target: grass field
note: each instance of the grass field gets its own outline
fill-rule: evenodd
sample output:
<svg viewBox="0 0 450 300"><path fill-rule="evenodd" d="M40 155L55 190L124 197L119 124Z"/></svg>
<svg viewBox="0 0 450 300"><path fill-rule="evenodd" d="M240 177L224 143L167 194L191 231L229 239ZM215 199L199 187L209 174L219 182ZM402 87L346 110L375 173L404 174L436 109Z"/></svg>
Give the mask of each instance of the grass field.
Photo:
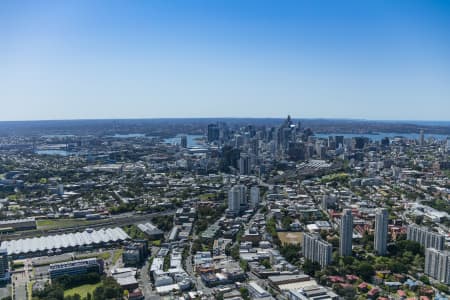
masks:
<svg viewBox="0 0 450 300"><path fill-rule="evenodd" d="M216 195L212 193L205 193L207 194L203 194L199 196L199 199L202 201L206 201L210 199L213 199Z"/></svg>
<svg viewBox="0 0 450 300"><path fill-rule="evenodd" d="M302 232L277 232L278 236L282 244L302 244L303 234Z"/></svg>
<svg viewBox="0 0 450 300"><path fill-rule="evenodd" d="M115 264L122 255L123 253L123 249L118 249L120 250L116 250L114 253L112 260L112 264Z"/></svg>
<svg viewBox="0 0 450 300"><path fill-rule="evenodd" d="M95 289L100 286L101 286L101 282L100 282L96 284L89 284L83 285L70 289L64 291L64 297L71 296L75 294L79 294L81 296L81 300L82 299L87 296L88 293L92 294Z"/></svg>
<svg viewBox="0 0 450 300"><path fill-rule="evenodd" d="M95 224L99 224L103 222L107 222L107 220L93 220L89 221L80 219L40 219L42 220L37 220L37 228L40 229L45 229L49 230L53 229L66 228L70 227L83 226Z"/></svg>
<svg viewBox="0 0 450 300"><path fill-rule="evenodd" d="M76 255L75 259L84 259L91 258L95 257L100 259L107 260L111 258L111 252L109 251L104 251L106 252L93 253L78 255Z"/></svg>

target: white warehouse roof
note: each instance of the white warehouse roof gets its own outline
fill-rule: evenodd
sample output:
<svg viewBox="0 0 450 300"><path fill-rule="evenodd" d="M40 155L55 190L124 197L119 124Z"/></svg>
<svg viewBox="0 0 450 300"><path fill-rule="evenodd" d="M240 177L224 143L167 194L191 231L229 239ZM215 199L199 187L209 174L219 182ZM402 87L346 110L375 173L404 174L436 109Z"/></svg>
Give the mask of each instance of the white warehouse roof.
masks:
<svg viewBox="0 0 450 300"><path fill-rule="evenodd" d="M72 233L50 236L38 237L7 241L2 241L0 248L3 249L7 249L8 255L15 255L35 252L40 251L44 251L67 248L69 247L86 246L94 244L122 241L130 238L121 228L117 227L115 228L110 228L97 230L88 230L81 232Z"/></svg>

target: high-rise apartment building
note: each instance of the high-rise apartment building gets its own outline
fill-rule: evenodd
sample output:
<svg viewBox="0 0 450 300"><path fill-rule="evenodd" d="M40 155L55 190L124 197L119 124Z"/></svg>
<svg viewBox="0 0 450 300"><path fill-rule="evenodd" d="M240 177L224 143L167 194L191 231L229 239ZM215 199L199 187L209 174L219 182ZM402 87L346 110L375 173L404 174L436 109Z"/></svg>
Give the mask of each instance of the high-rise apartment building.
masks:
<svg viewBox="0 0 450 300"><path fill-rule="evenodd" d="M407 226L407 239L409 240L418 242L426 248L433 248L439 250L443 250L445 243L445 236L441 234L434 232L430 231L428 228L419 226L415 224Z"/></svg>
<svg viewBox="0 0 450 300"><path fill-rule="evenodd" d="M440 281L442 283L446 284L450 284L450 251L443 251L432 248L427 248L425 251L425 266L424 273L429 276L436 280Z"/></svg>
<svg viewBox="0 0 450 300"><path fill-rule="evenodd" d="M259 205L260 199L260 190L258 186L252 186L250 190L250 206L252 209L256 209Z"/></svg>
<svg viewBox="0 0 450 300"><path fill-rule="evenodd" d="M374 246L375 250L378 255L385 255L387 250L388 228L388 220L389 218L387 209L383 208L379 208L376 212L375 219L375 237Z"/></svg>
<svg viewBox="0 0 450 300"><path fill-rule="evenodd" d="M247 208L247 190L246 186L242 185L235 185L229 190L228 195L228 209L229 213L236 215L240 214L239 213Z"/></svg>
<svg viewBox="0 0 450 300"><path fill-rule="evenodd" d="M341 219L340 226L340 241L339 254L342 256L351 256L352 254L352 248L353 226L353 218L351 209L344 209Z"/></svg>
<svg viewBox="0 0 450 300"><path fill-rule="evenodd" d="M332 245L329 243L321 239L319 235L311 234L306 232L303 236L303 254L305 258L314 262L318 262L322 267L324 267L332 262Z"/></svg>

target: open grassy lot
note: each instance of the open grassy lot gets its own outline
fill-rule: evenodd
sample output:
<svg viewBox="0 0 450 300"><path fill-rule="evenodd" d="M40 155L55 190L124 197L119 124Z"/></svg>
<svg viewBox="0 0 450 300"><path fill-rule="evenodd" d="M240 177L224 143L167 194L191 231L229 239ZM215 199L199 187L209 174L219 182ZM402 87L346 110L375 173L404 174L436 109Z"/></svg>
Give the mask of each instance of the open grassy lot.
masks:
<svg viewBox="0 0 450 300"><path fill-rule="evenodd" d="M91 221L80 219L40 219L42 220L37 220L37 228L40 229L44 229L48 230L55 229L66 228L80 226L84 226L96 224L100 224L111 220L89 220Z"/></svg>
<svg viewBox="0 0 450 300"><path fill-rule="evenodd" d="M83 285L70 289L64 291L64 297L70 296L75 294L79 294L81 297L82 298L86 297L88 293L92 294L94 290L102 284L100 281L99 283L95 284L89 284Z"/></svg>
<svg viewBox="0 0 450 300"><path fill-rule="evenodd" d="M282 244L302 244L303 234L302 232L277 232L278 236Z"/></svg>
<svg viewBox="0 0 450 300"><path fill-rule="evenodd" d="M123 253L123 249L119 249L115 251L112 259L112 264L115 264L121 257Z"/></svg>

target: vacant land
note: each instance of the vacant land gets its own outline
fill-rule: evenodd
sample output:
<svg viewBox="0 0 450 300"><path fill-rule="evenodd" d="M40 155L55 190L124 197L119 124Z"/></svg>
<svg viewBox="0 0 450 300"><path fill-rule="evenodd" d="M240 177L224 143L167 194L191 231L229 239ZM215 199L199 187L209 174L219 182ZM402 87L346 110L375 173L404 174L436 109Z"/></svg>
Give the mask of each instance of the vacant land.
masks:
<svg viewBox="0 0 450 300"><path fill-rule="evenodd" d="M282 244L302 244L303 234L302 232L277 232L278 236Z"/></svg>
<svg viewBox="0 0 450 300"><path fill-rule="evenodd" d="M91 221L80 219L43 219L41 220L37 220L37 228L39 229L43 229L47 230L65 228L81 226L84 226L96 224L100 224L104 222L108 222L108 220L89 220Z"/></svg>

